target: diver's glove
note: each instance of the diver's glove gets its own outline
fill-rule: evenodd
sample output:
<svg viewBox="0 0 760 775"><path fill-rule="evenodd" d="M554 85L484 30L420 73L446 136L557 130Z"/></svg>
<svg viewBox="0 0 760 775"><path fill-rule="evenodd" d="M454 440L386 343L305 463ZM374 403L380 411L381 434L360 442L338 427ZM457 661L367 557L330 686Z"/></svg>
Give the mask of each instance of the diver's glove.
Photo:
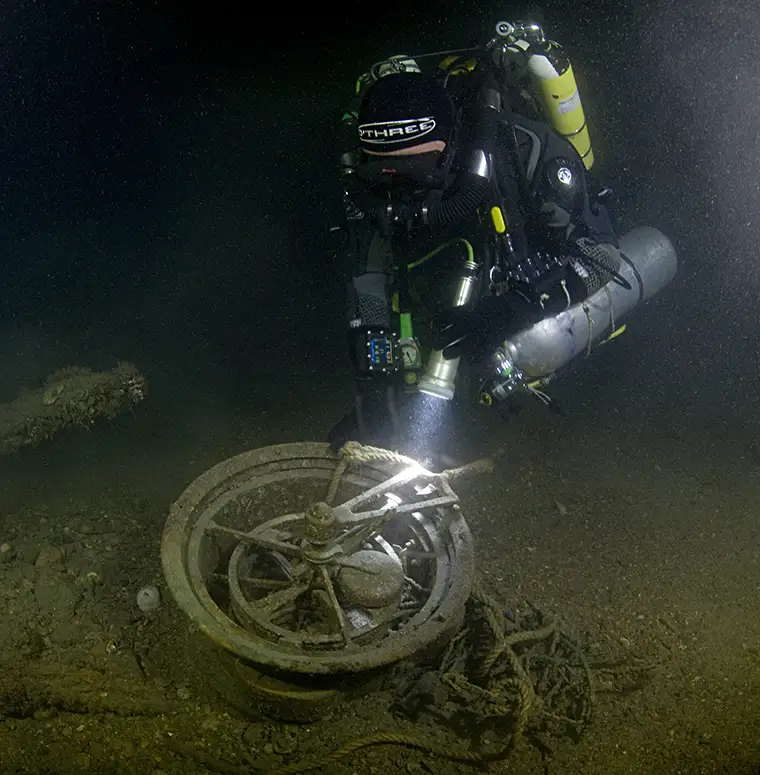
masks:
<svg viewBox="0 0 760 775"><path fill-rule="evenodd" d="M434 348L441 350L446 358L464 357L474 363L485 358L509 336L537 322L543 315L542 309L520 293L513 291L503 296L489 296L482 298L473 309L469 310L462 307L456 307L446 311L439 317L437 333L433 344Z"/></svg>
<svg viewBox="0 0 760 775"><path fill-rule="evenodd" d="M353 440L364 444L386 448L392 447L398 430L398 414L396 404L397 385L393 379L382 377L361 378L357 380L357 386L354 409L340 420L331 430L328 435L328 441L332 450L336 452L348 441Z"/></svg>

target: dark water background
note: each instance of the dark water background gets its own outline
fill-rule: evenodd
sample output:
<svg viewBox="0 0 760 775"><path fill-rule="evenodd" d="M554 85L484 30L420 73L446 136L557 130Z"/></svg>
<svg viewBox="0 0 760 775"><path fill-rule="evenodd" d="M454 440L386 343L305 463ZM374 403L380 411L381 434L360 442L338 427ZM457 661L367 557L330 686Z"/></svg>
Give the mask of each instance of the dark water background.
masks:
<svg viewBox="0 0 760 775"><path fill-rule="evenodd" d="M496 20L531 13L570 52L579 78L602 175L617 191L622 224L658 226L674 240L681 258L680 276L668 290L633 316L630 333L559 390L580 423L593 402L593 422L619 422L623 434L649 421L670 433L692 433L695 439L734 433L739 444L752 445L757 428L760 160L758 84L760 12L749 0L716 6L664 2L548 3L540 8L489 3L355 4L316 8L299 17L280 11L252 23L249 4L177 5L91 2L43 3L9 0L0 19L0 395L5 401L58 366L74 363L110 368L116 358L134 361L152 381L151 413L167 425L195 423L203 413L281 411L311 420L310 437L323 436L351 394L351 378L342 338L342 287L325 233L339 205L334 130L357 73L384 55L472 45L489 36ZM300 436L281 419L284 435Z"/></svg>

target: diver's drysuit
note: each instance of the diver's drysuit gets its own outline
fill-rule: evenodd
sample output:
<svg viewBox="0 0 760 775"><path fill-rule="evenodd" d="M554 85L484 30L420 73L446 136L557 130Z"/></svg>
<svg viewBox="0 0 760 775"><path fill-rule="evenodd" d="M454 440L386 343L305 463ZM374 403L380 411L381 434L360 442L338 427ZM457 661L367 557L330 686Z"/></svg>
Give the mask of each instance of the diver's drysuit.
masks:
<svg viewBox="0 0 760 775"><path fill-rule="evenodd" d="M346 259L350 275L347 316L351 357L357 373L356 409L332 430L330 440L336 449L350 437L378 445L389 444L395 418L395 399L403 385L399 353L407 358L403 331L393 336L394 325L407 300L403 298L407 269L437 246L454 239L472 246L477 257L468 270L479 290L467 305L458 301L438 319L433 347L445 359L483 359L506 337L583 300L616 275L620 262L618 239L607 203L608 192L592 179L575 144L542 121L527 116L533 106L494 78L491 63L452 64L433 79L446 94L429 98L430 106L416 98L415 87L433 93L435 88L413 60L394 59L389 74L383 74L360 95L361 107L344 115L352 133L359 131L359 151L344 155ZM400 126L412 135L401 152L377 155L378 144L386 151L395 148L392 138ZM427 148L431 137L445 137L444 151L415 153L417 148ZM391 96L399 92L413 105L394 113ZM453 120L438 120L445 98L451 99ZM445 127L444 134L426 129L430 123ZM373 98L381 109L371 112Z"/></svg>

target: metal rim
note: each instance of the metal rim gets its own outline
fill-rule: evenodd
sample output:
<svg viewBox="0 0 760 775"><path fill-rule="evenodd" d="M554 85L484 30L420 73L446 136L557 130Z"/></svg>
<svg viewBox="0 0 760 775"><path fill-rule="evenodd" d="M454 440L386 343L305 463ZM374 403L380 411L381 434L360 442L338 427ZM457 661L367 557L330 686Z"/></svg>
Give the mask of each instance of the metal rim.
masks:
<svg viewBox="0 0 760 775"><path fill-rule="evenodd" d="M171 508L163 534L161 552L165 577L176 602L199 628L225 649L253 663L285 671L320 674L365 671L411 657L451 632L470 593L474 568L472 537L446 480L428 473L401 471L399 464L369 462L345 475L350 486L359 489L360 495L332 509L340 518L341 529L348 524L361 532L381 510L357 508L370 503L367 494L407 488L403 492L419 491L422 480L437 487L441 497L413 496L397 508L405 528L426 539L435 574L426 603L391 636L374 641L358 628L340 643L323 639L312 644L291 629L279 632L273 622L257 621L257 603L250 606L242 589L234 589L238 571L231 571L230 593L236 617L221 609L209 590L208 571L204 559L216 533L246 535L230 556L229 568L237 568L244 555L241 546L262 541L271 543L274 527L296 525L304 514L288 514L264 520L246 531L217 526L213 519L245 494L273 484L300 482L329 482L339 459L323 443L296 443L273 446L247 452L214 466L191 483ZM371 534L377 553L394 554L383 547L383 535Z"/></svg>

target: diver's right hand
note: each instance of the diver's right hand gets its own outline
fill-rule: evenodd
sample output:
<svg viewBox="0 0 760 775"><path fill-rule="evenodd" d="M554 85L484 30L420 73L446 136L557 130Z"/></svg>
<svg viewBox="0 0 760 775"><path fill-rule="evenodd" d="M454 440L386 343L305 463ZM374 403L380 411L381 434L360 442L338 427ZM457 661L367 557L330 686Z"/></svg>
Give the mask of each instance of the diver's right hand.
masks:
<svg viewBox="0 0 760 775"><path fill-rule="evenodd" d="M358 424L355 411L353 410L338 421L330 430L327 437L328 442L332 451L336 453L349 441L354 440L358 440L359 433Z"/></svg>
<svg viewBox="0 0 760 775"><path fill-rule="evenodd" d="M328 441L332 450L336 452L348 441L357 441L363 444L385 448L392 447L398 428L398 420L395 403L395 386L385 384L370 387L361 386L356 395L354 409L340 420L328 433Z"/></svg>

